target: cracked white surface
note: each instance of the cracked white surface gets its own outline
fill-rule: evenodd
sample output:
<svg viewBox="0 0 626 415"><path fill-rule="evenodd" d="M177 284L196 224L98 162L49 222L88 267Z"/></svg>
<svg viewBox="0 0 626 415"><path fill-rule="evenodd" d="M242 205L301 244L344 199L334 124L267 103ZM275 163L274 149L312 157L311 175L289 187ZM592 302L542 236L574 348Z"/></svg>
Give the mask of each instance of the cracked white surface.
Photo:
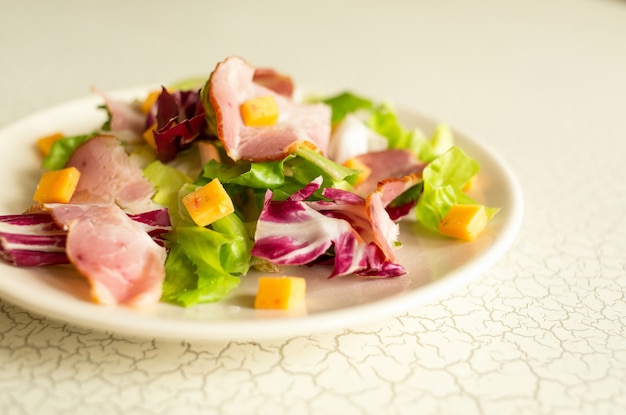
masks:
<svg viewBox="0 0 626 415"><path fill-rule="evenodd" d="M76 1L62 10L44 1L35 8L20 4L0 7L0 54L1 125L41 108L84 94L95 78L105 87L122 87L184 76L233 52L301 74L305 82L341 87L350 85L373 94L394 97L469 130L503 155L521 180L525 201L524 223L514 246L496 265L471 284L436 302L374 324L332 332L260 343L242 342L211 343L130 338L52 321L0 300L0 414L201 414L327 414L626 414L626 112L626 3L619 1L523 1L501 2L482 0L471 2L321 2L305 7L309 31L280 43L267 39L267 50L250 37L259 19L269 23L268 35L292 33L297 26L287 18L294 14L255 10L247 14L234 6L195 4L203 16L215 16L215 24L202 31L207 41L195 43L182 27L165 37L153 29L162 20L201 22L190 2L170 12L155 4L111 2L91 9ZM307 59L326 61L344 59L345 69L316 72ZM337 44L347 30L363 38L347 49ZM308 53L292 49L299 62L269 49L279 46L288 49L301 44ZM335 15L323 34L313 28L323 20L332 3ZM178 52L188 57L189 67L167 60ZM379 60L368 43L388 47ZM382 71L392 71L394 78L375 83ZM236 34L226 30L234 17L240 23ZM136 60L144 61L150 71L132 69ZM143 14L152 7L154 17ZM100 55L108 65L97 64Z"/></svg>

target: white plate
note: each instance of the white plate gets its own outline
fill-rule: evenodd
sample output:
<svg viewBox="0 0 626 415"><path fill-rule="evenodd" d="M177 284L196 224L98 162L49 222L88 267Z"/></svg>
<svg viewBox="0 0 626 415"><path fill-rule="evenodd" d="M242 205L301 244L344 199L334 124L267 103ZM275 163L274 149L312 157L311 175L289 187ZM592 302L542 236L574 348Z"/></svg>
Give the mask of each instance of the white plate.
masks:
<svg viewBox="0 0 626 415"><path fill-rule="evenodd" d="M168 338L218 340L253 340L289 337L357 325L404 312L411 308L437 299L477 277L500 258L513 242L521 223L523 208L522 196L517 181L505 163L484 147L455 130L456 143L480 162L481 168L472 196L488 205L500 207L500 212L476 241L470 243L447 239L428 233L412 222L401 223L401 240L404 244L398 251L400 262L410 271L406 275L393 279L366 279L355 277L326 278L328 270L303 267L287 270L290 275L307 276L306 309L287 312L256 310L252 307L258 275L252 272L242 279L241 285L223 301L186 309L166 304L140 309L100 306L89 301L87 283L69 266L34 268L17 268L0 262L0 297L33 312L81 326L129 335ZM39 177L40 158L34 146L37 137L57 131L67 134L77 134L87 132L100 125L104 119L104 111L95 109L102 101L96 97L89 97L62 105L30 116L0 130L0 144L5 149L0 154L0 187L3 191L0 203L0 214L21 213L31 202L31 197ZM433 122L410 112L401 114L406 126L418 126L427 132L433 128ZM146 88L111 95L126 99L143 96Z"/></svg>

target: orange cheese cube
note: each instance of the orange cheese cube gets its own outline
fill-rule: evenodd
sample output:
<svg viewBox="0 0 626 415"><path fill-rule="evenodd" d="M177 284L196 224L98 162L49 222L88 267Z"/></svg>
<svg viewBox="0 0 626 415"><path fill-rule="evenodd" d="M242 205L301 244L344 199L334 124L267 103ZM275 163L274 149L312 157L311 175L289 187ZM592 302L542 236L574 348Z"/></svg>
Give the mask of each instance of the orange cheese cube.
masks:
<svg viewBox="0 0 626 415"><path fill-rule="evenodd" d="M352 169L359 170L359 174L355 183L357 185L364 181L371 173L371 169L362 162L355 158L350 158L343 163L344 166Z"/></svg>
<svg viewBox="0 0 626 415"><path fill-rule="evenodd" d="M59 170L44 172L42 175L33 197L36 202L43 203L68 203L71 199L74 193L80 178L80 171L74 167L70 167Z"/></svg>
<svg viewBox="0 0 626 415"><path fill-rule="evenodd" d="M154 132L157 127L157 123L155 121L150 127L146 129L142 135L145 141L154 149L156 149L156 144L154 134Z"/></svg>
<svg viewBox="0 0 626 415"><path fill-rule="evenodd" d="M190 216L197 225L203 227L208 225L234 212L234 206L230 197L223 187L220 181L216 178L207 184L199 188L183 197L182 201Z"/></svg>
<svg viewBox="0 0 626 415"><path fill-rule="evenodd" d="M484 206L480 205L453 205L440 222L438 227L441 234L469 241L474 240L482 231L485 227L488 221L487 213Z"/></svg>
<svg viewBox="0 0 626 415"><path fill-rule="evenodd" d="M240 107L240 112L245 125L253 127L273 126L278 121L279 113L279 109L277 103L272 95L268 95L247 100L243 102Z"/></svg>
<svg viewBox="0 0 626 415"><path fill-rule="evenodd" d="M36 142L37 147L42 155L44 157L48 156L54 143L65 136L61 132L57 132L55 133L38 138Z"/></svg>
<svg viewBox="0 0 626 415"><path fill-rule="evenodd" d="M303 303L305 299L306 281L304 278L296 277L284 277L259 277L258 282L258 290L255 299L255 308L262 309L289 309L294 308Z"/></svg>

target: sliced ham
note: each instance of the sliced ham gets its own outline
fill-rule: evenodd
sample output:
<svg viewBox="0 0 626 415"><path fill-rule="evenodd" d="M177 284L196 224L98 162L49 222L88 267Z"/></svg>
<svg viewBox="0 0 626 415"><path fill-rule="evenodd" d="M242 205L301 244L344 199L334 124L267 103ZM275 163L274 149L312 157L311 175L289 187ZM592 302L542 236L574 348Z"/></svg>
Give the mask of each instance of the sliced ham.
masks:
<svg viewBox="0 0 626 415"><path fill-rule="evenodd" d="M421 175L417 174L413 174L404 177L387 179L379 183L376 190L369 195L366 200L365 207L376 243L381 249L385 255L390 260L395 261L396 259L393 247L398 242L399 232L399 227L386 209L393 200L412 187L421 182Z"/></svg>
<svg viewBox="0 0 626 415"><path fill-rule="evenodd" d="M138 102L129 102L114 99L94 87L93 92L100 96L104 101L107 110L110 116L109 125L110 130L119 138L126 142L134 142L142 140L142 134L145 128L146 119L146 115L142 113Z"/></svg>
<svg viewBox="0 0 626 415"><path fill-rule="evenodd" d="M289 98L293 97L294 85L292 80L289 76L282 74L271 68L256 68L253 77L253 81L258 84L266 87L279 94Z"/></svg>
<svg viewBox="0 0 626 415"><path fill-rule="evenodd" d="M426 164L420 161L410 150L398 149L390 149L381 151L368 153L358 156L355 158L366 166L370 168L371 172L369 176L356 187L356 192L364 197L377 189L379 182L392 178L400 178L415 174L421 174Z"/></svg>
<svg viewBox="0 0 626 415"><path fill-rule="evenodd" d="M219 63L213 72L209 81L209 99L215 113L217 134L230 158L234 160L244 159L253 161L281 160L303 142L311 142L321 153L326 153L331 129L331 108L324 104L310 104L298 103L254 81L255 68L239 57L231 57ZM267 95L273 95L278 105L280 114L276 125L264 127L249 127L244 124L240 112L240 105L246 100Z"/></svg>
<svg viewBox="0 0 626 415"><path fill-rule="evenodd" d="M75 167L82 173L75 192L70 203L87 203L108 204L115 203L129 213L138 213L155 209L155 205L151 200L154 189L151 183L144 177L141 169L137 162L127 154L117 138L113 136L102 135L92 138L77 148L66 165Z"/></svg>
<svg viewBox="0 0 626 415"><path fill-rule="evenodd" d="M138 306L156 303L160 299L162 283L165 277L164 263L166 258L166 250L154 241L141 225L130 218L117 205L63 204L51 204L46 206L57 224L67 230L66 254L70 261L76 268L90 283L92 297L97 302L108 305L124 304Z"/></svg>
<svg viewBox="0 0 626 415"><path fill-rule="evenodd" d="M38 205L24 214L0 216L0 257L11 264L22 267L53 265L69 263L66 252L67 231L57 225L48 210L42 205ZM172 230L171 224L167 208L157 210L129 216L129 218L138 223L147 234L160 246L165 246L164 235Z"/></svg>
<svg viewBox="0 0 626 415"><path fill-rule="evenodd" d="M400 178L391 178L380 182L375 191L371 192L366 198L362 198L357 195L343 190L330 188L324 189L323 194L330 202L321 201L317 202L311 202L315 209L327 216L347 220L365 242L369 244L373 243L379 247L386 259L393 262L396 258L393 248L397 243L399 235L399 227L394 218L389 215L387 208L392 201L409 189L419 183L421 179L419 175L414 174Z"/></svg>

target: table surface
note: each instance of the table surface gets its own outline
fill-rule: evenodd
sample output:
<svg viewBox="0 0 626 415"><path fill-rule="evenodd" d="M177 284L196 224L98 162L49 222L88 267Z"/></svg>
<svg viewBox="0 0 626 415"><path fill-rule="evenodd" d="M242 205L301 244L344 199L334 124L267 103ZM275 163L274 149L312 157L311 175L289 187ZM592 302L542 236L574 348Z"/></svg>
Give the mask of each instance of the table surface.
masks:
<svg viewBox="0 0 626 415"><path fill-rule="evenodd" d="M472 134L501 155L519 178L524 197L524 220L514 244L493 267L471 282L440 299L367 325L267 341L228 341L166 340L125 336L51 320L0 299L0 412L4 414L258 413L511 414L626 414L626 167L626 2L605 0L343 1L320 0L313 2L87 1L40 2L0 2L0 128L29 114L88 94L93 84L104 90L160 83L209 72L218 60L238 54L258 66L272 66L293 76L300 84L352 89L423 112Z"/></svg>

